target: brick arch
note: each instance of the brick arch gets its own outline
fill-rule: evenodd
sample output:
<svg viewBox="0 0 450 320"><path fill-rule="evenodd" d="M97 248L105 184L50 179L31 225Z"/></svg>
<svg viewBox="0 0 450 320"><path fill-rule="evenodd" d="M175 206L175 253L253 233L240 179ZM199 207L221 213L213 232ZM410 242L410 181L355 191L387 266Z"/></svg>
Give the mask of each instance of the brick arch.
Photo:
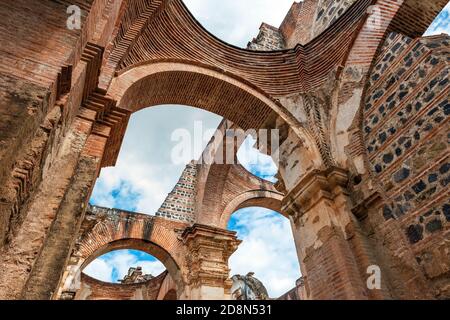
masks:
<svg viewBox="0 0 450 320"><path fill-rule="evenodd" d="M276 189L274 183L260 178L249 172L241 165L213 165L208 168L207 172L204 173L206 177L200 182L199 189L205 191L199 201L199 206L197 209L197 222L226 229L228 221L232 213L241 208L248 207L253 205L265 207L280 212L281 210L281 201L285 195Z"/></svg>
<svg viewBox="0 0 450 320"><path fill-rule="evenodd" d="M126 14L130 18L123 19L108 62L108 67L117 71L122 71L146 61L155 61L159 59L183 59L215 66L226 72L238 75L250 81L274 96L282 96L301 91L308 91L327 82L331 71L338 67L346 55L347 49L353 40L351 35L359 28L366 15L366 10L373 0L359 0L337 19L333 22L334 30L329 28L305 45L298 44L292 49L282 51L262 52L243 49L225 43L208 32L192 15L181 0L157 0L147 10L143 0L129 3L126 8ZM331 57L328 59L320 59L323 55Z"/></svg>
<svg viewBox="0 0 450 320"><path fill-rule="evenodd" d="M117 103L119 107L134 112L147 107L166 104L177 104L193 106L219 115L233 122L242 129L261 128L274 113L280 116L297 134L304 142L306 146L320 155L318 149L309 133L289 111L278 102L261 90L241 78L211 67L184 61L161 61L138 65L118 75L112 82L108 93Z"/></svg>
<svg viewBox="0 0 450 320"><path fill-rule="evenodd" d="M106 218L102 218L101 214L97 217L98 221L92 228L84 233L77 244L77 249L75 255L78 259L76 268L81 272L88 264L103 254L113 251L123 249L132 249L142 251L152 255L160 261L166 268L176 284L176 287L179 294L183 292L185 281L183 277L184 256L183 245L178 239L178 235L174 230L181 230L185 228L187 224L146 215L124 212L116 212L109 214Z"/></svg>
<svg viewBox="0 0 450 320"><path fill-rule="evenodd" d="M252 190L244 193L238 196L229 203L226 207L221 216L220 221L220 227L226 229L229 221L232 215L237 211L244 208L255 207L261 207L278 212L287 218L287 215L282 212L281 208L284 195L278 192L271 191L267 190Z"/></svg>
<svg viewBox="0 0 450 320"><path fill-rule="evenodd" d="M139 239L126 238L117 240L107 243L91 253L87 258L86 256L80 268L82 272L91 262L105 254L115 251L120 250L128 250L126 249L142 251L149 254L153 256L160 261L164 265L171 275L175 275L179 273L180 269L178 265L175 260L171 257L170 253L158 245L153 242L143 239Z"/></svg>

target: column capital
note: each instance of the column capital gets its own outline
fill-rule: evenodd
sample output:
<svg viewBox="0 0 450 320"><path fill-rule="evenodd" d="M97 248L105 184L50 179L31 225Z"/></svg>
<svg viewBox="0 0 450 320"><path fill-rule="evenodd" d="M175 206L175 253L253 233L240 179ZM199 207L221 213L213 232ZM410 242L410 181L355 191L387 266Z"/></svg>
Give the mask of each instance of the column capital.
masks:
<svg viewBox="0 0 450 320"><path fill-rule="evenodd" d="M312 170L305 175L287 195L283 201L282 210L290 215L298 215L298 213L306 212L316 204L320 199L325 198L332 200L339 194L348 194L347 187L349 179L348 171L337 167L332 167L326 170Z"/></svg>
<svg viewBox="0 0 450 320"><path fill-rule="evenodd" d="M241 241L237 239L236 232L221 229L205 225L196 224L191 227L186 228L181 237L183 242L186 246L189 254L186 260L188 272L188 281L190 286L197 287L203 286L216 287L220 287L229 290L232 284L229 276L228 259L237 249Z"/></svg>

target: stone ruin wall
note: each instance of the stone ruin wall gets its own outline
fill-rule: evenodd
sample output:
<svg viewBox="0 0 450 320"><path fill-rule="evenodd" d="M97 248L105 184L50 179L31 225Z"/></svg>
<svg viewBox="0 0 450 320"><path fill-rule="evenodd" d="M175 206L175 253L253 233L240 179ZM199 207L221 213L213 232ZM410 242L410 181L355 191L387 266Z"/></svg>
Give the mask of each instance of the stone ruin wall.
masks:
<svg viewBox="0 0 450 320"><path fill-rule="evenodd" d="M370 219L374 228L376 242L383 241L383 248L393 253L394 265L401 259L401 253L411 255L422 269L425 277L429 279L437 295L445 296L449 294L450 253L448 247L448 241L450 233L450 197L449 188L450 176L449 147L450 141L449 128L450 104L449 61L450 36L436 36L414 40L393 32L386 41L371 76L363 113L364 139L370 167L384 201ZM411 272L400 267L399 274ZM415 279L420 284L424 279Z"/></svg>
<svg viewBox="0 0 450 320"><path fill-rule="evenodd" d="M82 216L85 209L82 204L93 186L101 163L113 166L130 111L116 109L98 85L98 76L104 55L110 55L111 46L107 45L119 31L105 16L118 17L121 1L47 1L7 0L1 2L0 9L10 12L0 23L2 45L0 71L0 269L7 270L0 275L0 298L47 298L60 275L53 275L55 269L63 270L70 255L80 222L72 217ZM382 47L365 90L360 127L362 136L352 141L351 149L359 150L358 141L362 142L364 166L371 177L352 189L355 207L352 208L368 241L358 247L356 232L346 240L356 253L357 259L364 260L363 251L367 249L389 274L388 296L396 298L448 298L450 294L450 277L448 163L449 138L448 134L449 96L448 80L449 40L444 36L415 39L438 10L424 10L423 4L410 0L401 9L403 17L415 16L424 18L411 21L396 19L390 28L394 30L402 30L404 34L391 33ZM280 28L263 25L259 36L250 45L249 49L260 50L288 49L307 42L321 33L357 1L306 0L293 5ZM83 7L83 31L71 32L65 28L66 10L69 3ZM304 155L298 153L299 141L288 128L282 148L290 155L286 167L301 163ZM305 281L308 291L314 286L326 296L327 285L322 276L326 270L318 269L317 280L312 273ZM282 101L289 101L288 107L294 114L306 97L278 97ZM104 65L100 87L108 83L111 65ZM343 92L341 97L349 97L357 85L351 84ZM337 249L332 245L324 248L322 256ZM321 265L321 260L310 259L307 266ZM368 197L364 190L373 186L376 192ZM190 214L186 217L176 209L177 218L191 220ZM437 0L431 5L442 9L444 1ZM95 112L100 104L106 111L101 116ZM296 181L286 181L285 185L291 190ZM334 242L338 248L348 246L346 242ZM351 56L356 66L360 63L359 57ZM55 253L62 253L58 259L54 259ZM108 140L109 133L117 135ZM361 60L366 52L360 51ZM34 12L35 16L24 13Z"/></svg>
<svg viewBox="0 0 450 320"><path fill-rule="evenodd" d="M414 282L413 286L421 290L432 291L436 297L446 297L450 292L450 253L448 241L450 233L449 155L450 136L448 119L450 114L449 63L449 37L445 35L414 39L397 33L391 33L383 45L370 77L363 108L361 128L367 168L373 178L382 198L378 205L361 222L365 231L372 234L371 241L385 252L376 254L393 268L398 275L390 274L391 287L393 291L399 290L399 282ZM256 42L250 43L248 48L255 50L272 50L274 42L279 44L279 49L292 48L298 43L305 43L321 33L356 1L312 1L306 0L299 3L294 3L279 29L263 24ZM288 299L298 295L298 287L282 297ZM407 295L406 292L396 291L399 296ZM408 259L418 264L409 264ZM354 150L362 148L353 146ZM431 287L425 284L428 280ZM407 5L405 11L411 9Z"/></svg>

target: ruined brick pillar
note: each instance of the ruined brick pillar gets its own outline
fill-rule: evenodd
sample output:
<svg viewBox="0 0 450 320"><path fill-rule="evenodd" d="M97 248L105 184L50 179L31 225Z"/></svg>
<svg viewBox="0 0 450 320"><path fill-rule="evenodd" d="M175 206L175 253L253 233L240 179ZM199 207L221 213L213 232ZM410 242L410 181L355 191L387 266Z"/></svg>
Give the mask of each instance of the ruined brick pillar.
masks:
<svg viewBox="0 0 450 320"><path fill-rule="evenodd" d="M229 277L228 259L236 250L241 241L237 239L236 233L229 231L208 226L196 224L192 227L186 229L182 236L188 253L186 260L186 264L188 287L184 295L186 299L195 300L223 300L231 299L231 290L232 282Z"/></svg>
<svg viewBox="0 0 450 320"><path fill-rule="evenodd" d="M71 253L72 247L85 214L90 196L100 169L100 165L106 142L106 138L90 133L77 159L77 164L63 195L62 200L58 208L53 222L48 232L43 248L38 257L34 265L21 296L22 299L43 300L48 300L52 298L56 292L64 270Z"/></svg>
<svg viewBox="0 0 450 320"><path fill-rule="evenodd" d="M359 265L360 256L367 254L362 250L358 250L353 241L355 240L354 233L356 222L351 210L349 194L346 188L348 180L346 171L335 167L325 171L313 171L306 175L288 194L283 204L284 209L291 217L292 226L303 275L305 279L305 284L307 299L367 299L369 296L366 283L362 273L362 269Z"/></svg>

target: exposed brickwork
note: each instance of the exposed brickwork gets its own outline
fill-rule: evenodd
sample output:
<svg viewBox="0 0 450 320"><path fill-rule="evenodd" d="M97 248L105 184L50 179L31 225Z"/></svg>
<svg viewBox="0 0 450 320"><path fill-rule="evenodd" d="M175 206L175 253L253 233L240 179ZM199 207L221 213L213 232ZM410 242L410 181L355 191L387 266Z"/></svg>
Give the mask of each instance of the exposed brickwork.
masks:
<svg viewBox="0 0 450 320"><path fill-rule="evenodd" d="M337 25L335 31L321 35L315 42L301 46L296 50L277 53L259 53L242 50L221 43L217 44L215 39L205 32L195 27L195 21L186 11L180 0L172 1L164 9L164 14L160 14L155 17L135 40L133 46L125 57L120 67L121 73L147 61L157 62L163 60L182 61L189 60L193 58L184 48L190 47L190 37L178 37L178 41L174 41L169 37L158 39L152 29L157 30L166 26L175 36L186 33L186 28L197 34L191 39L199 39L199 43L195 45L197 51L194 59L196 64L203 64L207 61L218 69L225 70L250 82L262 89L267 93L277 97L298 91L307 91L310 85L318 85L326 81L329 73L341 60L345 55L345 50L351 42L352 37L347 36L360 27L370 1L359 1L357 6L345 13L353 19L341 19ZM327 56L331 51L335 53L334 59L319 59L319 57ZM177 16L176 20L166 19L168 15ZM214 56L222 58L216 61ZM261 70L270 70L270 72L261 72ZM179 41L186 42L182 46ZM242 59L235 59L238 55Z"/></svg>
<svg viewBox="0 0 450 320"><path fill-rule="evenodd" d="M303 276L303 282L284 298L321 299L442 299L450 297L448 171L449 37L419 38L448 0L339 0L307 0L294 4L279 29L263 24L259 35L246 50L227 45L205 31L189 13L181 0L136 0L38 1L6 0L0 4L0 43L0 270L0 299L66 299L96 291L90 298L231 299L228 259L239 243L234 234L224 230L233 211L253 204L281 211L291 222ZM276 186L253 176L238 165L206 165L199 163L189 165L156 217L110 209L86 207L101 167L115 165L130 114L145 107L173 103L191 105L226 117L219 130L230 128L280 129L279 182ZM159 282L160 288L121 289L111 297L111 288L86 279L83 289L75 287L84 266L103 253L126 247L151 253L162 261L170 275ZM75 3L82 8L82 30L66 29L66 7ZM366 288L367 266L380 265L383 279L380 291ZM215 156L222 141L215 141L204 151Z"/></svg>
<svg viewBox="0 0 450 320"><path fill-rule="evenodd" d="M286 48L294 48L298 44L304 45L311 40L311 36L312 24L317 0L305 0L305 1L294 3L279 28L284 38Z"/></svg>
<svg viewBox="0 0 450 320"><path fill-rule="evenodd" d="M157 211L156 216L163 217L184 222L191 223L195 223L195 216L194 212L195 208L196 188L197 181L197 166L191 162L183 172L178 182L163 203L160 209Z"/></svg>
<svg viewBox="0 0 450 320"><path fill-rule="evenodd" d="M450 166L449 161L449 147L448 130L450 85L448 80L449 66L448 50L450 45L448 36L438 36L415 40L393 33L388 37L372 74L364 112L365 120L364 126L367 150L373 171L381 186L380 190L387 198L385 203L380 208L380 213L386 221L393 219L398 220L403 233L409 243L418 249L413 249L418 261L424 262L420 259L424 252L433 257L436 253L428 253L433 242L425 243L429 240L448 236L449 225L448 210L450 206L448 188ZM447 273L448 263L443 263L446 267L441 270L442 274ZM439 278L439 272L435 272L431 278Z"/></svg>
<svg viewBox="0 0 450 320"><path fill-rule="evenodd" d="M415 41L392 34L389 39L373 75L366 105L365 128L368 154L373 165L373 169L386 191L395 201L396 208L384 208L386 219L401 217L419 206L425 205L424 200L432 202L435 195L447 187L448 147L447 131L448 127L450 84L448 80L448 54L441 55L442 49L447 50L450 44L448 37ZM411 186L406 190L401 188L407 183ZM408 45L412 50L406 51Z"/></svg>

